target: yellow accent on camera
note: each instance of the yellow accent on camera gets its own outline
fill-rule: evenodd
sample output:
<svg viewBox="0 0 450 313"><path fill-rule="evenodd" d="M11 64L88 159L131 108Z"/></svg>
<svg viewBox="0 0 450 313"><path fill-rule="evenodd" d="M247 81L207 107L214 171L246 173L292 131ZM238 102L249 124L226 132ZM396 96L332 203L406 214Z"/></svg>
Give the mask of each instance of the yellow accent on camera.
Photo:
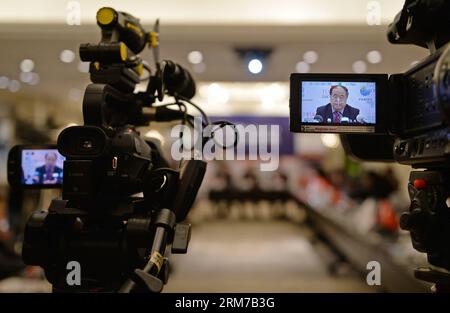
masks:
<svg viewBox="0 0 450 313"><path fill-rule="evenodd" d="M141 37L143 36L143 33L141 29L137 26L131 23L127 22L126 25L126 27L132 30L136 33Z"/></svg>
<svg viewBox="0 0 450 313"><path fill-rule="evenodd" d="M120 48L120 56L122 61L128 60L127 59L127 48L125 44L123 43L121 41L119 46Z"/></svg>
<svg viewBox="0 0 450 313"><path fill-rule="evenodd" d="M141 63L139 64L134 68L136 72L139 76L140 77L143 73L143 64Z"/></svg>
<svg viewBox="0 0 450 313"><path fill-rule="evenodd" d="M98 23L105 26L110 24L115 20L116 14L115 10L111 8L107 7L105 7L98 10L96 18L97 18Z"/></svg>
<svg viewBox="0 0 450 313"><path fill-rule="evenodd" d="M153 31L149 33L149 42L151 47L154 48L159 45L159 42L158 33Z"/></svg>

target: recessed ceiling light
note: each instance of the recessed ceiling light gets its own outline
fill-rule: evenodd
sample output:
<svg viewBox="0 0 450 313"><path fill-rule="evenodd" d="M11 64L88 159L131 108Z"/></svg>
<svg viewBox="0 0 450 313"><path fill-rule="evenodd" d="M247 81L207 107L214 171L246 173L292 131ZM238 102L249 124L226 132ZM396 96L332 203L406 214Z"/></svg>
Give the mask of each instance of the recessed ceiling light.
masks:
<svg viewBox="0 0 450 313"><path fill-rule="evenodd" d="M248 63L248 70L253 74L259 74L263 69L263 64L261 60L256 58L252 58Z"/></svg>
<svg viewBox="0 0 450 313"><path fill-rule="evenodd" d="M311 50L309 51L308 51L303 54L303 58L305 62L309 64L313 64L317 62L318 58L318 53L315 51Z"/></svg>
<svg viewBox="0 0 450 313"><path fill-rule="evenodd" d="M203 62L203 54L199 51L191 51L188 55L187 57L188 61L192 64L199 64Z"/></svg>
<svg viewBox="0 0 450 313"><path fill-rule="evenodd" d="M20 64L20 68L22 72L30 72L34 69L34 65L35 65L33 60L29 59L23 59Z"/></svg>
<svg viewBox="0 0 450 313"><path fill-rule="evenodd" d="M382 56L380 52L376 50L372 50L367 53L366 57L369 63L376 64L380 63L382 60Z"/></svg>
<svg viewBox="0 0 450 313"><path fill-rule="evenodd" d="M304 61L301 61L296 64L296 71L299 73L308 73L310 69L310 65Z"/></svg>
<svg viewBox="0 0 450 313"><path fill-rule="evenodd" d="M364 61L358 60L353 63L352 68L355 73L365 73L367 70L367 65Z"/></svg>
<svg viewBox="0 0 450 313"><path fill-rule="evenodd" d="M60 60L65 63L70 63L74 61L75 57L75 53L71 50L65 49L67 50L63 50L60 54Z"/></svg>

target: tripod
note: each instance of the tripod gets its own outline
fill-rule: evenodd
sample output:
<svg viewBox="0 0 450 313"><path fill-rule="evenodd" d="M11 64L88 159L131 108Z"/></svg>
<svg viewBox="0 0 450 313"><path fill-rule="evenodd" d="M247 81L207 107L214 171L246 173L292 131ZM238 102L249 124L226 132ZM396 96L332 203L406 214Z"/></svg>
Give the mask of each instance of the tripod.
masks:
<svg viewBox="0 0 450 313"><path fill-rule="evenodd" d="M74 126L64 129L59 136L57 145L60 153L66 157L64 165L63 198L52 201L48 211L35 211L27 222L22 253L25 263L43 267L54 292L160 292L168 279L169 267L168 257L170 253L186 253L190 237L190 225L183 223L194 201L206 170L206 163L201 160L188 160L180 170L170 169L155 143L142 139L135 127L148 125L150 121L166 121L194 119L182 109L181 102L177 101L180 111L170 109L165 106L153 107L153 113L144 112L143 108L151 108L156 99L162 100L165 93L185 99L189 102L195 93L195 82L185 69L171 61L158 61L158 22L153 32L146 32L137 19L126 13L105 7L97 11L97 23L103 32L100 44L81 44L80 49L81 60L90 62L91 84L87 86L83 100L83 112L84 126ZM155 51L156 72L152 75L151 70L137 55L148 45ZM81 270L79 282L69 283L67 274L69 265L76 261ZM147 88L142 92L134 93L136 85L148 79ZM149 74L145 80L141 77L144 67Z"/></svg>

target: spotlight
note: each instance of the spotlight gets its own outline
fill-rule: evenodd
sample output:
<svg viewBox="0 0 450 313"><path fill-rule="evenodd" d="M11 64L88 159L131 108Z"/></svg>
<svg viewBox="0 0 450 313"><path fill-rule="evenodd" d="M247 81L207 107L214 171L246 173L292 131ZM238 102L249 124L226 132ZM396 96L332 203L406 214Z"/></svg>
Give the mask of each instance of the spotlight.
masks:
<svg viewBox="0 0 450 313"><path fill-rule="evenodd" d="M248 63L248 70L253 74L259 74L263 69L263 65L262 61L256 58L252 58Z"/></svg>
<svg viewBox="0 0 450 313"><path fill-rule="evenodd" d="M29 59L23 59L20 64L20 68L22 72L30 72L34 69L34 65L35 65L33 60Z"/></svg>
<svg viewBox="0 0 450 313"><path fill-rule="evenodd" d="M305 62L309 64L313 64L317 62L318 58L319 57L317 52L312 50L308 51L307 51L303 54L303 58Z"/></svg>
<svg viewBox="0 0 450 313"><path fill-rule="evenodd" d="M188 54L187 58L189 62L189 63L194 64L199 64L203 62L203 54L199 51L192 51Z"/></svg>
<svg viewBox="0 0 450 313"><path fill-rule="evenodd" d="M366 57L369 63L373 64L377 64L381 62L382 60L382 56L380 52L376 50L372 50L367 53Z"/></svg>
<svg viewBox="0 0 450 313"><path fill-rule="evenodd" d="M63 50L60 54L60 60L65 63L70 63L74 61L75 57L75 53L71 50L65 49L67 50Z"/></svg>
<svg viewBox="0 0 450 313"><path fill-rule="evenodd" d="M256 75L262 73L265 69L265 63L269 56L272 52L272 48L236 48L235 50L238 55L243 61L247 69L251 74Z"/></svg>

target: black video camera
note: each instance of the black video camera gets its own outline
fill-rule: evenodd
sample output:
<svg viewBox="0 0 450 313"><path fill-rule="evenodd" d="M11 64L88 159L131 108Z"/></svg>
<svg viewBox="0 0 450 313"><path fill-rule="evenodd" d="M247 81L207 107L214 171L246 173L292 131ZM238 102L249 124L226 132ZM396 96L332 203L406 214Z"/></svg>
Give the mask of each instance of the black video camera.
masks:
<svg viewBox="0 0 450 313"><path fill-rule="evenodd" d="M393 161L418 167L436 166L447 163L450 156L447 150L450 116L450 77L448 70L450 59L450 48L448 44L450 40L450 4L445 1L408 1L389 28L388 37L392 43L410 43L429 48L432 54L406 72L399 74L291 74L290 85L290 128L292 132L333 133L340 133L346 152L362 160ZM383 144L374 146L374 142Z"/></svg>
<svg viewBox="0 0 450 313"><path fill-rule="evenodd" d="M190 236L190 225L182 223L192 206L206 170L206 162L197 159L186 161L180 169L170 169L157 143L142 138L135 127L147 125L152 121L168 121L181 120L192 124L193 116L186 113L186 104L195 95L195 83L188 71L172 61L159 61L159 22L153 31L146 32L135 17L105 6L97 12L97 23L103 33L99 44L82 44L79 51L81 59L90 63L91 84L87 86L83 101L83 126L68 127L60 133L56 146L15 146L9 154L8 178L12 187L29 188L62 187L62 199L53 199L48 210L39 210L33 213L26 225L22 255L26 264L42 266L55 292L91 291L110 292L160 292L167 281L169 272L168 253L186 253ZM155 69L140 60L139 54L147 45L154 51ZM80 266L81 278L71 281L67 278L69 266L74 261ZM165 94L175 97L175 109L168 108L171 104L155 106L156 99L162 101ZM135 93L136 85L147 81L147 89Z"/></svg>
<svg viewBox="0 0 450 313"><path fill-rule="evenodd" d="M388 75L382 74L291 74L290 83L290 128L292 132L340 133L341 141L347 154L366 161L393 161L426 170L411 172L408 188L411 201L410 209L401 216L400 226L410 232L413 245L416 250L427 253L428 259L433 268L420 268L415 271L416 278L436 283L437 290L448 290L450 283L450 211L446 203L450 193L450 1L440 0L406 0L402 11L398 13L388 31L388 40L392 43L412 44L428 48L431 54L405 73Z"/></svg>

